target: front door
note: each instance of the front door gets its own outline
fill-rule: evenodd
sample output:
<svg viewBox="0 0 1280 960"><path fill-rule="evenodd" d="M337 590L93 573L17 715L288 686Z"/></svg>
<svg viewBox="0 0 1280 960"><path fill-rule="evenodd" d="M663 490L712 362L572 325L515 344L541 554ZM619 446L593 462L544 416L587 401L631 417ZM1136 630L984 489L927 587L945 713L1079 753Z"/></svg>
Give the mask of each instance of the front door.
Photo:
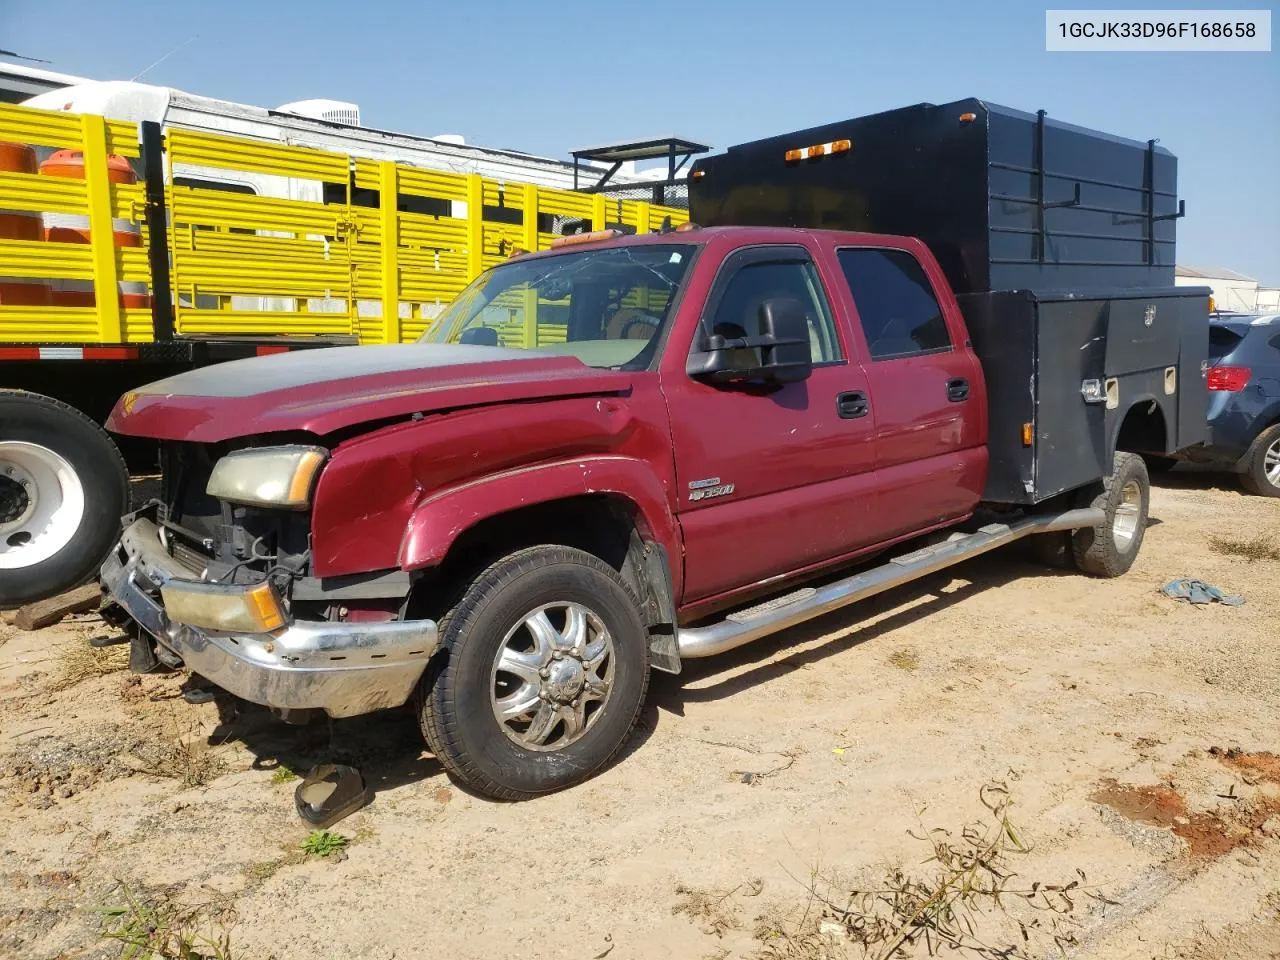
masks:
<svg viewBox="0 0 1280 960"><path fill-rule="evenodd" d="M686 548L684 602L704 600L846 554L863 545L876 507L873 475L875 421L869 399L867 378L860 365L849 359L844 330L838 329L819 271L805 247L787 245L747 248L725 259L708 298L700 332L742 337L759 333L759 308L766 299L786 297L804 304L809 324L813 368L808 380L772 385L715 385L697 381L682 372L664 375L663 388L671 418L677 482L678 515Z"/></svg>

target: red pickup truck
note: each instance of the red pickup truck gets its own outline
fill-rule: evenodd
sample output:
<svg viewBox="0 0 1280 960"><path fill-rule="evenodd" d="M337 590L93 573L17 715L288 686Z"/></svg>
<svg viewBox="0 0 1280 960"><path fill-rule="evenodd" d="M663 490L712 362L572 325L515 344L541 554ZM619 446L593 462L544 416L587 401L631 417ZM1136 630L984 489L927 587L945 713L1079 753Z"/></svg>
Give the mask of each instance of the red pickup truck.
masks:
<svg viewBox="0 0 1280 960"><path fill-rule="evenodd" d="M1174 380L1154 340L1133 370L1078 366L1089 352L1071 340L1066 390L1031 396L1045 411L1009 427L991 403L986 376L947 276L923 241L899 236L776 227L687 228L649 236L578 235L549 252L516 256L476 279L416 345L336 348L237 361L184 374L126 394L110 417L109 430L162 441L163 496L128 518L120 544L100 571L116 617L133 630L133 668L184 667L229 692L289 714L317 709L339 718L412 702L430 748L453 775L473 790L500 798L523 798L583 781L622 749L642 706L651 669L679 672L682 659L709 656L1032 534L1049 560L1108 577L1126 572L1142 544L1149 499L1141 452L1165 452L1178 442ZM1081 334L1087 346L1130 314L1128 299L1088 300L1031 304L1055 321L1027 321L1060 332L1080 310L1095 320ZM1203 297L1135 293L1139 317L1160 309L1181 341L1180 307ZM1059 406L1098 430L1048 432ZM1072 482L1049 478L1064 447ZM989 346L992 369L1003 370L999 343ZM988 438L993 423L1011 436Z"/></svg>

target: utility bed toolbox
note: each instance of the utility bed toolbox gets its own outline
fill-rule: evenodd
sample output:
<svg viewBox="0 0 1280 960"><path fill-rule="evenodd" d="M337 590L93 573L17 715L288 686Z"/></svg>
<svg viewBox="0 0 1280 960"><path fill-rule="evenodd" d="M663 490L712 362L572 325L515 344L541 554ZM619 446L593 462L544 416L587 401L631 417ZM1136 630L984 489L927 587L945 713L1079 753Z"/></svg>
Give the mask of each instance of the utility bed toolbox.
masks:
<svg viewBox="0 0 1280 960"><path fill-rule="evenodd" d="M1138 416L1129 420L1124 448L1159 454L1206 441L1207 292L1197 288L1169 288L1161 290L1053 293L1010 291L961 295L958 299L988 386L990 467L984 500L1028 505L1085 485L1111 472L1111 457L1127 415L1137 405ZM1024 443L1023 424L1031 424L1031 444ZM1152 406L1159 411L1164 430L1156 429ZM1085 384L1096 387L1098 392L1086 397Z"/></svg>

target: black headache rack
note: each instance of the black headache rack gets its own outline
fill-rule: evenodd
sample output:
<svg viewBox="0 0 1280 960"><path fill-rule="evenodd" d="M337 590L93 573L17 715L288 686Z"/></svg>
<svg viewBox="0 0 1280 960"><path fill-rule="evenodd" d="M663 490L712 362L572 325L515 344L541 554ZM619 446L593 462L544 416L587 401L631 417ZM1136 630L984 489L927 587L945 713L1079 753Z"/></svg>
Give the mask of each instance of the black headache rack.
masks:
<svg viewBox="0 0 1280 960"><path fill-rule="evenodd" d="M1108 474L1115 447L1149 453L1170 453L1206 440L1208 289L1174 287L1175 229L1185 205L1177 198L1176 157L1155 143L1123 139L971 98L942 105L922 104L743 144L696 162L689 185L691 220L703 226L742 224L836 229L919 237L932 249L958 298L989 386L991 467L986 500L1033 504Z"/></svg>

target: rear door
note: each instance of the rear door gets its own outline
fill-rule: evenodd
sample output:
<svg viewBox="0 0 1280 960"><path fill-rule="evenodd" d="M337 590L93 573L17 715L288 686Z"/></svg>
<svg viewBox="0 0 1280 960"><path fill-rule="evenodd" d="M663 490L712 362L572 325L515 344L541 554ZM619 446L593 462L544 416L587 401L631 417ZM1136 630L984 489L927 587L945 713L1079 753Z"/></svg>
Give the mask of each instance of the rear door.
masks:
<svg viewBox="0 0 1280 960"><path fill-rule="evenodd" d="M934 287L946 282L930 260L927 267L911 250L883 246L845 246L836 251L857 333L864 341L868 382L875 418L879 506L874 530L880 539L890 539L963 517L975 508L985 483L987 461L985 396L980 365L969 344L953 298L938 298Z"/></svg>
<svg viewBox="0 0 1280 960"><path fill-rule="evenodd" d="M692 347L700 349L704 335L744 336L758 333L758 308L765 299L793 297L805 306L814 366L808 380L775 385L709 384L690 378L683 368L664 368L663 387L671 417L679 518L685 542L685 602L707 599L846 554L862 546L877 502L873 471L875 422L869 403L867 379L859 363L850 360L846 330L838 329L828 290L834 277L823 277L807 246L772 245L743 248L725 258L712 283Z"/></svg>

